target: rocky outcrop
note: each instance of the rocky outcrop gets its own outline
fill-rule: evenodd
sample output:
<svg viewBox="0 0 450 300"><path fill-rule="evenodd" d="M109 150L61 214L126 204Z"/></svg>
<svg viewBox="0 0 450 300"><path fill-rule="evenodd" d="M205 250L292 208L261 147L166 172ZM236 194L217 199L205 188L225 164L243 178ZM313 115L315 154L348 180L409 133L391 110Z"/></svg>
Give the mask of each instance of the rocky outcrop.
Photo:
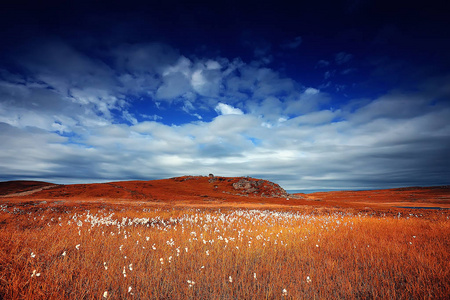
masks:
<svg viewBox="0 0 450 300"><path fill-rule="evenodd" d="M289 196L287 192L277 184L266 180L256 179L247 177L245 178L241 178L236 182L232 184L233 188L241 194L250 195L258 195L268 197L287 197Z"/></svg>

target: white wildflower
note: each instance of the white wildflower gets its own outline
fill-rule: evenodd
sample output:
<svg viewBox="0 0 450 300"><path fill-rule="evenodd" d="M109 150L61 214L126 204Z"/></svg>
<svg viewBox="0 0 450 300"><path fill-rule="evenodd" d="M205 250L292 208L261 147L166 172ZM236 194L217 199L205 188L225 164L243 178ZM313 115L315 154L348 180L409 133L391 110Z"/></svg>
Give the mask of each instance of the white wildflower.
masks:
<svg viewBox="0 0 450 300"><path fill-rule="evenodd" d="M189 283L189 288L193 287L194 284L195 286L195 282L190 280L187 280L188 285Z"/></svg>
<svg viewBox="0 0 450 300"><path fill-rule="evenodd" d="M80 244L78 244L74 247L78 250L79 250L80 246Z"/></svg>
<svg viewBox="0 0 450 300"><path fill-rule="evenodd" d="M106 290L103 294L103 298L107 298L108 297L108 293Z"/></svg>
<svg viewBox="0 0 450 300"><path fill-rule="evenodd" d="M288 290L284 289L282 291L282 296L287 296L287 291Z"/></svg>
<svg viewBox="0 0 450 300"><path fill-rule="evenodd" d="M132 271L133 270L132 266L132 262L130 265L129 263L129 270Z"/></svg>
<svg viewBox="0 0 450 300"><path fill-rule="evenodd" d="M306 278L306 282L309 283L313 282L312 281L310 277L311 276L307 276Z"/></svg>
<svg viewBox="0 0 450 300"><path fill-rule="evenodd" d="M253 274L253 275L253 276L256 281L257 277L256 273Z"/></svg>
<svg viewBox="0 0 450 300"><path fill-rule="evenodd" d="M62 254L62 256L66 256L66 252L65 250Z"/></svg>
<svg viewBox="0 0 450 300"><path fill-rule="evenodd" d="M230 275L228 280L231 284L233 282L232 277Z"/></svg>
<svg viewBox="0 0 450 300"><path fill-rule="evenodd" d="M31 251L31 256L30 254L31 258L34 258L36 256L33 251L32 253Z"/></svg>

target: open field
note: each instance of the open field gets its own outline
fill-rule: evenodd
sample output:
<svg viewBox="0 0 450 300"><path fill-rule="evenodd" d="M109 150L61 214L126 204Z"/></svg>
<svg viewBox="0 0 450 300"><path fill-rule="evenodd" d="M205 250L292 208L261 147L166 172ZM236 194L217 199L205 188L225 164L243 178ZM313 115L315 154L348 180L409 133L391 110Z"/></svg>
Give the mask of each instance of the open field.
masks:
<svg viewBox="0 0 450 300"><path fill-rule="evenodd" d="M213 198L205 183L198 199L194 197L199 190L191 190L191 195L180 194L180 201L143 200L139 194L129 192L131 183L122 183L120 191L135 195L132 199L115 199L96 186L82 186L86 197L79 200L43 183L21 185L19 194L9 184L7 197L0 198L0 299L450 299L450 210L432 210L404 209L382 204L382 198L370 208L354 204L363 197L338 205L323 194L320 200L297 198L290 199L235 195L229 189L225 195L214 190L221 199ZM87 190L101 191L101 199L89 196ZM397 207L405 202L390 198ZM44 193L59 195L53 198ZM170 195L161 193L160 198Z"/></svg>
<svg viewBox="0 0 450 300"><path fill-rule="evenodd" d="M81 203L77 205L35 202L18 205L3 204L0 213L0 296L5 299L269 299L424 299L447 299L450 295L450 216L446 211L391 214L384 212L360 213L329 209L279 209L187 208L166 206L120 205L101 203Z"/></svg>

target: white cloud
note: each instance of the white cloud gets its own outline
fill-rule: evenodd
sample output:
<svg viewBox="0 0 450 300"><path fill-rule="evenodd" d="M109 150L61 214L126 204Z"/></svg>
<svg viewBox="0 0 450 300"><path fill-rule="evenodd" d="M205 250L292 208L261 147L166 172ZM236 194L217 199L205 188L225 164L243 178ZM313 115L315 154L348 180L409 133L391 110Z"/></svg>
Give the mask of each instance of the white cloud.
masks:
<svg viewBox="0 0 450 300"><path fill-rule="evenodd" d="M192 74L191 83L193 87L196 91L201 91L203 87L203 86L207 84L207 82L205 78L202 73L202 70L197 70Z"/></svg>
<svg viewBox="0 0 450 300"><path fill-rule="evenodd" d="M350 187L358 188L408 184L422 184L442 182L448 177L448 150L450 146L450 108L440 100L448 98L448 86L442 78L425 84L414 94L398 91L372 99L350 101L348 105L332 110L328 108L334 97L315 87L306 87L270 68L244 63L241 59L209 58L187 58L170 47L159 44L123 45L110 52L114 61L109 66L62 43L51 43L22 60L22 65L28 72L27 77L0 70L0 171L3 180L33 178L58 182L161 178L180 175L213 173L228 176L250 175L274 180L286 188L317 187L329 188ZM196 116L196 120L175 122L181 113ZM344 53L339 61L352 59Z"/></svg>
<svg viewBox="0 0 450 300"><path fill-rule="evenodd" d="M157 89L156 94L156 98L170 101L183 95L191 90L191 85L190 87L189 79L182 73L179 72L175 73L170 73L163 77L163 84Z"/></svg>
<svg viewBox="0 0 450 300"><path fill-rule="evenodd" d="M192 64L190 60L184 56L180 56L180 57L176 63L176 64L168 66L163 72L162 75L165 76L169 75L173 73L182 73L185 77L189 77L191 73L191 68Z"/></svg>
<svg viewBox="0 0 450 300"><path fill-rule="evenodd" d="M308 88L303 92L306 94L311 95L315 95L319 93L320 91L314 88L308 87L310 88Z"/></svg>
<svg viewBox="0 0 450 300"><path fill-rule="evenodd" d="M211 70L221 69L221 66L219 62L217 61L211 60L207 60L205 64L206 64L206 69Z"/></svg>
<svg viewBox="0 0 450 300"><path fill-rule="evenodd" d="M243 111L238 108L233 107L227 104L222 103L218 103L216 107L215 108L216 112L222 115L242 115L243 113Z"/></svg>
<svg viewBox="0 0 450 300"><path fill-rule="evenodd" d="M299 94L296 98L285 101L286 108L283 114L292 115L299 115L319 110L321 106L329 102L330 101L330 97L327 93L323 93L316 89L312 88L307 88L303 93Z"/></svg>
<svg viewBox="0 0 450 300"><path fill-rule="evenodd" d="M313 125L322 124L328 124L333 121L333 119L339 116L339 111L337 112L333 112L329 110L321 110L323 111L318 111L299 116L290 120L292 123Z"/></svg>

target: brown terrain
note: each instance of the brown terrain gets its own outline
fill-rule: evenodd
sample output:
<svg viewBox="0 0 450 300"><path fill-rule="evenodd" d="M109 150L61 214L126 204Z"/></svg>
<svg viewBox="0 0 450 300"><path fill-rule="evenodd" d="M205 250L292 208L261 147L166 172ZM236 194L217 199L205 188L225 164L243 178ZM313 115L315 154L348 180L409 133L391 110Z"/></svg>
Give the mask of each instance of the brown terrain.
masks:
<svg viewBox="0 0 450 300"><path fill-rule="evenodd" d="M450 209L450 186L426 187L416 187L376 190L319 192L308 194L299 193L289 194L277 184L269 181L247 177L221 177L211 175L207 176L186 176L167 179L146 181L126 181L102 183L62 185L36 181L18 181L0 182L0 202L46 201L79 202L111 202L124 204L130 202L142 202L158 204L186 205L191 204L213 206L275 206L297 206L305 205L315 207L327 207L369 209L392 208L431 208Z"/></svg>
<svg viewBox="0 0 450 300"><path fill-rule="evenodd" d="M54 300L65 299L357 299L450 299L450 186L432 187L416 187L366 191L346 191L305 194L289 194L277 184L264 180L245 177L220 177L211 176L188 176L159 180L65 185L33 181L0 182L0 299Z"/></svg>

